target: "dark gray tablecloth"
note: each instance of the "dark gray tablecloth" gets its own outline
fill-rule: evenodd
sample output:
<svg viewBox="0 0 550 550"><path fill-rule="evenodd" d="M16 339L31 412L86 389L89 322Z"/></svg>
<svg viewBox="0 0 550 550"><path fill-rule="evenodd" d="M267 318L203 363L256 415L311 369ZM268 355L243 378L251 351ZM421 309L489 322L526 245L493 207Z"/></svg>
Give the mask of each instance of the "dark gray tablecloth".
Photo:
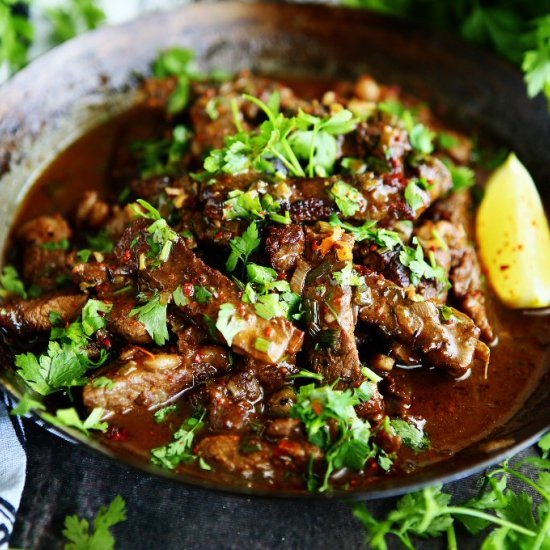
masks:
<svg viewBox="0 0 550 550"><path fill-rule="evenodd" d="M322 503L243 498L186 487L130 469L59 439L29 421L25 421L27 440L28 470L26 485L11 544L15 548L54 550L63 546L62 530L65 516L75 514L91 518L101 505L108 504L118 493L127 500L128 520L113 529L120 549L142 550L201 549L277 550L296 549L331 549L344 550L365 547L363 528L353 516L350 504L333 502ZM461 501L469 498L477 490L478 478L470 478L447 486ZM367 506L378 514L391 509L395 498L370 502ZM459 530L460 549L479 548L479 542ZM429 541L420 548L445 548L441 541Z"/></svg>

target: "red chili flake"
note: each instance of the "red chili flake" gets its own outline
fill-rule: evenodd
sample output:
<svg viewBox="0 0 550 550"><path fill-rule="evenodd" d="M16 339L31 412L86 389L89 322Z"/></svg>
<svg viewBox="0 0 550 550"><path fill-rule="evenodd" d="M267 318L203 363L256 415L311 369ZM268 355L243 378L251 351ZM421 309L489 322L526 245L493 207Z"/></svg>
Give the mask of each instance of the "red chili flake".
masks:
<svg viewBox="0 0 550 550"><path fill-rule="evenodd" d="M511 267L508 265L501 265L500 268L501 271L505 271Z"/></svg>
<svg viewBox="0 0 550 550"><path fill-rule="evenodd" d="M312 404L312 410L314 411L316 415L320 415L322 413L323 409L323 404L318 401L313 401Z"/></svg>
<svg viewBox="0 0 550 550"><path fill-rule="evenodd" d="M106 438L112 441L123 442L128 441L130 437L127 429L119 427L114 425L110 425L105 434Z"/></svg>
<svg viewBox="0 0 550 550"><path fill-rule="evenodd" d="M126 250L123 256L123 261L130 261L132 255L130 250Z"/></svg>
<svg viewBox="0 0 550 550"><path fill-rule="evenodd" d="M182 287L184 295L188 297L192 297L194 294L194 285L190 283L184 283L183 287Z"/></svg>
<svg viewBox="0 0 550 550"><path fill-rule="evenodd" d="M279 441L277 448L277 452L278 451L282 454L293 456L300 450L300 445L297 443L290 440L286 438L284 438Z"/></svg>
<svg viewBox="0 0 550 550"><path fill-rule="evenodd" d="M277 279L280 280L287 280L289 275L285 272L281 272L280 274L279 272Z"/></svg>
<svg viewBox="0 0 550 550"><path fill-rule="evenodd" d="M221 240L223 237L223 233L224 232L220 231L215 234L214 239L216 241Z"/></svg>
<svg viewBox="0 0 550 550"><path fill-rule="evenodd" d="M268 337L270 337L274 336L275 332L275 330L272 326L268 326L265 331L265 335Z"/></svg>

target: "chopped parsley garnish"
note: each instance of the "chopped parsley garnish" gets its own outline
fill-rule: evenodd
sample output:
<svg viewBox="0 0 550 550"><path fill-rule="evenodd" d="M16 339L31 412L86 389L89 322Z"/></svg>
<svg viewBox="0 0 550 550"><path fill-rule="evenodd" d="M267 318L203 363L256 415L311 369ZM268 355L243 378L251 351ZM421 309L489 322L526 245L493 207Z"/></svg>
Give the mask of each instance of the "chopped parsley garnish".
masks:
<svg viewBox="0 0 550 550"><path fill-rule="evenodd" d="M51 251L65 251L69 249L70 245L68 239L63 239L59 241L51 241L43 243L40 247L44 250Z"/></svg>
<svg viewBox="0 0 550 550"><path fill-rule="evenodd" d="M139 199L136 202L147 212L143 212L138 206L133 205L133 210L136 216L149 219L156 220L146 229L150 235L147 241L151 248L149 256L155 260L154 264L156 265L156 258L160 262L167 262L173 245L179 238L177 233L170 227L165 219L160 215L159 211L146 201Z"/></svg>
<svg viewBox="0 0 550 550"><path fill-rule="evenodd" d="M340 180L333 185L330 190L330 194L336 203L337 206L344 216L350 217L362 209L367 204L362 194L354 187Z"/></svg>
<svg viewBox="0 0 550 550"><path fill-rule="evenodd" d="M26 299L28 295L16 269L13 266L9 265L4 267L0 276L0 297L4 298L10 294L14 294Z"/></svg>
<svg viewBox="0 0 550 550"><path fill-rule="evenodd" d="M115 540L110 530L114 526L126 520L127 518L125 500L118 494L106 509L103 505L99 511L93 522L93 531L90 533L90 526L88 520L80 518L75 515L65 517L63 534L69 541L64 547L65 550L115 550Z"/></svg>
<svg viewBox="0 0 550 550"><path fill-rule="evenodd" d="M47 351L38 356L31 352L15 356L15 363L18 368L17 372L33 390L42 395L47 395L62 389L84 385L88 380L84 375L90 368L94 368L104 363L109 355L102 349L99 359L94 362L88 356L87 344L90 337L98 330L104 326L105 321L99 312L108 313L112 306L96 300L89 300L82 312L81 320L71 323L67 328L61 327L52 328Z"/></svg>
<svg viewBox="0 0 550 550"><path fill-rule="evenodd" d="M205 425L204 419L206 415L206 411L202 409L197 409L193 415L184 421L178 431L174 433L172 442L165 446L155 448L151 450L151 462L167 469L173 470L183 462L187 463L195 461L198 458L192 451L193 442L196 435Z"/></svg>
<svg viewBox="0 0 550 550"><path fill-rule="evenodd" d="M201 286L195 285L194 288L194 292L193 296L194 300L201 304L205 304L211 301L214 295L214 293L205 286Z"/></svg>
<svg viewBox="0 0 550 550"><path fill-rule="evenodd" d="M140 162L141 174L141 178L149 178L153 176L163 175L170 176L177 175L181 169L181 162L183 157L187 151L191 142L192 136L191 132L183 125L178 125L173 128L171 140L167 138L136 141L131 144L131 148Z"/></svg>
<svg viewBox="0 0 550 550"><path fill-rule="evenodd" d="M284 224L290 224L291 222L289 211L285 211L284 215L279 214L281 207L280 202L276 201L272 196L266 193L261 194L258 190L250 190L246 192L239 190L233 190L228 195L228 199L224 202L223 213L224 220L241 219L249 221L262 220L268 217L272 221Z"/></svg>
<svg viewBox="0 0 550 550"><path fill-rule="evenodd" d="M449 170L451 175L453 185L452 190L456 192L471 188L476 184L476 176L474 171L470 168L466 166L459 166L455 164L449 159L442 160Z"/></svg>
<svg viewBox="0 0 550 550"><path fill-rule="evenodd" d="M325 451L326 470L322 484L311 477L307 486L322 491L328 490L330 477L337 470L346 467L356 470L362 470L368 459L376 459L379 454L383 454L373 440L373 433L368 422L359 418L354 407L363 401L369 400L374 392L374 385L366 380L357 390L335 390L334 385L320 387L310 384L300 387L295 404L290 413L292 417L300 419L304 424L309 441Z"/></svg>
<svg viewBox="0 0 550 550"><path fill-rule="evenodd" d="M105 253L111 253L114 248L114 244L111 238L105 230L101 230L95 235L90 235L86 236L89 245L91 250L96 252Z"/></svg>
<svg viewBox="0 0 550 550"><path fill-rule="evenodd" d="M433 252L429 254L430 263L426 262L423 250L417 238L413 237L412 243L417 246L415 248L405 245L397 233L392 231L376 228L376 221L368 221L361 226L354 226L348 223L342 222L336 215L332 215L330 219L330 224L334 226L339 226L354 234L356 241L368 240L372 241L384 249L392 250L399 247L401 248L399 259L400 263L410 270L412 285L418 285L421 279L433 279L442 282L448 287L450 286L444 267L437 265Z"/></svg>
<svg viewBox="0 0 550 550"><path fill-rule="evenodd" d="M218 317L215 325L216 327L226 340L228 346L231 346L234 337L247 326L246 322L238 316L235 306L229 302L221 305L218 313Z"/></svg>
<svg viewBox="0 0 550 550"><path fill-rule="evenodd" d="M94 408L86 419L82 420L74 408L58 409L54 415L47 412L45 406L40 402L34 399L27 393L23 395L17 406L9 413L16 416L25 416L32 411L39 411L42 418L54 425L61 427L72 427L89 436L89 430L95 430L104 432L108 428L108 424L101 420L106 412L101 408Z"/></svg>
<svg viewBox="0 0 550 550"><path fill-rule="evenodd" d="M178 409L178 405L169 405L158 410L154 412L154 418L156 423L162 423L166 421L170 415Z"/></svg>
<svg viewBox="0 0 550 550"><path fill-rule="evenodd" d="M282 170L293 176L304 177L308 174L325 176L331 173L339 152L339 147L335 136L347 133L355 129L357 122L350 111L344 110L323 119L301 112L295 117L287 117L279 111L279 93L274 92L267 104L255 97L245 94L243 98L258 106L267 117L258 130L247 132L240 130L236 118L237 134L226 137L224 149L213 150L204 162L204 169L213 174L221 172L236 175L253 169L263 173L280 174ZM305 168L300 161L304 162Z"/></svg>
<svg viewBox="0 0 550 550"><path fill-rule="evenodd" d="M130 316L138 316L139 321L143 323L148 333L157 345L162 346L169 340L169 336L167 324L167 299L165 295L161 293L156 295L146 303L131 310Z"/></svg>
<svg viewBox="0 0 550 550"><path fill-rule="evenodd" d="M404 195L407 203L414 212L421 208L425 206L424 198L421 189L414 181L410 181L405 189Z"/></svg>
<svg viewBox="0 0 550 550"><path fill-rule="evenodd" d="M429 448L429 440L425 433L415 425L400 418L395 418L390 421L391 427L394 431L401 439L405 445L418 452Z"/></svg>
<svg viewBox="0 0 550 550"><path fill-rule="evenodd" d="M332 275L337 284L342 287L345 286L362 286L364 283L364 279L354 268L350 261L341 271L335 271Z"/></svg>
<svg viewBox="0 0 550 550"><path fill-rule="evenodd" d="M236 269L238 262L241 261L245 266L248 261L249 256L259 247L261 241L260 240L257 226L255 222L252 222L242 235L231 239L230 243L231 253L226 263L226 267L227 271L232 272Z"/></svg>
<svg viewBox="0 0 550 550"><path fill-rule="evenodd" d="M450 321L454 316L453 308L450 307L445 305L439 306L439 310L444 321Z"/></svg>

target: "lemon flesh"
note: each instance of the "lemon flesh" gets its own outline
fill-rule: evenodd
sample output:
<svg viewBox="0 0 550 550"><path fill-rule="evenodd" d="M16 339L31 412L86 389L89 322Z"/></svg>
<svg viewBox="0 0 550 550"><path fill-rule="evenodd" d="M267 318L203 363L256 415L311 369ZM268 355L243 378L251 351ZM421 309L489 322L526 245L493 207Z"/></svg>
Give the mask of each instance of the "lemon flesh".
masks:
<svg viewBox="0 0 550 550"><path fill-rule="evenodd" d="M490 282L497 295L505 305L511 308L538 308L550 306L550 231L541 200L531 175L512 152L503 165L494 172L488 181L484 197L478 211L476 223L476 231L480 255Z"/></svg>

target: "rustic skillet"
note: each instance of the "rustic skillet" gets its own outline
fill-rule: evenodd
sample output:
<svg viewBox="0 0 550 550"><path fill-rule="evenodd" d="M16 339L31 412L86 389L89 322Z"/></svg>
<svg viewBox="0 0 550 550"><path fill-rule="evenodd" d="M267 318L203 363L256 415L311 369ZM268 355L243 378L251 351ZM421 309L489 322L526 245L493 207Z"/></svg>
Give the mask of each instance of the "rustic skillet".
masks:
<svg viewBox="0 0 550 550"><path fill-rule="evenodd" d="M467 128L478 127L502 143L512 146L533 174L548 205L550 198L550 165L547 158L547 145L550 141L550 119L544 100L528 100L519 74L507 64L451 38L435 34L406 22L385 18L365 12L319 6L227 3L195 5L166 13L153 14L121 26L102 29L65 44L33 63L0 89L0 244L5 247L7 233L18 207L37 174L70 142L108 116L122 111L138 101L136 73L145 73L159 50L176 45L195 48L203 68L250 68L269 73L329 75L348 79L366 71L387 82L394 82L422 97L428 97L436 109L445 109L447 118ZM451 458L410 477L395 477L375 483L368 492L350 494L336 493L322 497L374 498L402 493L428 484L461 478L515 453L534 442L550 425L550 384L542 383L517 415L486 440L473 445ZM45 425L51 432L68 437L74 442L150 472L179 481L230 491L235 489L159 470L128 456L122 456L74 432ZM0 352L0 385L18 399L25 390L5 355Z"/></svg>

